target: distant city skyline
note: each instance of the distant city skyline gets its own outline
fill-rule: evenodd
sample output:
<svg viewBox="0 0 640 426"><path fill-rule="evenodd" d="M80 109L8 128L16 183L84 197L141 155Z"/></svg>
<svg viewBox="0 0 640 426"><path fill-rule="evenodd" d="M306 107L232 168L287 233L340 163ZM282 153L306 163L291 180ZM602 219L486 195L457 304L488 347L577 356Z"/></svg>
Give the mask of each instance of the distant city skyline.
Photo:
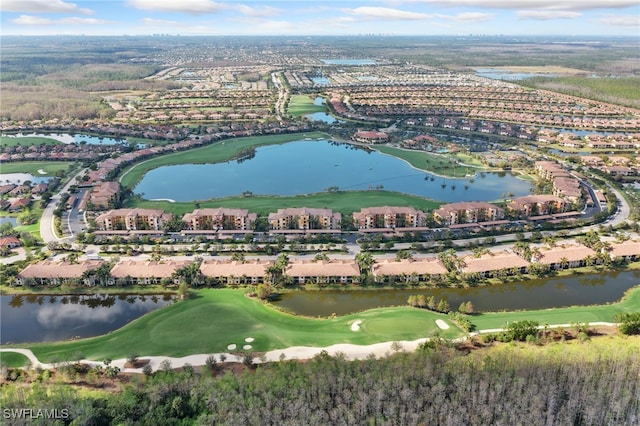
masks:
<svg viewBox="0 0 640 426"><path fill-rule="evenodd" d="M640 38L640 2L636 0L451 0L317 1L276 0L260 1L168 0L2 0L0 4L1 18L1 34L6 35L55 35L59 34L110 35L140 35L163 34L198 35L359 35L374 34L397 35L508 35L633 36Z"/></svg>

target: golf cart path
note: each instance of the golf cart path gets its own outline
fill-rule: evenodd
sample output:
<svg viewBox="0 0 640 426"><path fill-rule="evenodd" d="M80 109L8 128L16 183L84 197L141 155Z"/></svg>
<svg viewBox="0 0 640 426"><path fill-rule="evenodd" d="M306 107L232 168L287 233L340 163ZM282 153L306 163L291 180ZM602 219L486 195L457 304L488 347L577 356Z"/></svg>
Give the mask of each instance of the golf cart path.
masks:
<svg viewBox="0 0 640 426"><path fill-rule="evenodd" d="M411 341L403 341L385 342L368 345L336 344L324 347L297 346L269 351L260 356L254 356L254 362L258 364L265 362L275 362L283 360L309 359L324 352L332 356L343 354L348 360L365 359L371 356L383 357L398 351L414 351L422 344L428 340L426 337ZM181 357L155 356L139 356L138 359L146 359L154 372L160 369L163 362L168 361L172 368L178 368L188 364L195 366L206 365L206 361L209 356L213 355L219 364L222 356L226 357L224 362L242 362L244 358L243 354L221 353L214 354L198 354ZM14 348L0 348L0 352L13 352L22 354L28 358L32 366L46 369L55 368L56 364L41 363L30 349ZM142 373L142 368L124 368L127 360L124 358L111 361L110 365L118 367L122 372L133 373ZM590 322L589 325L596 326L615 326L619 324L604 322ZM506 329L488 329L475 332L470 335L504 331ZM556 324L554 325L538 326L542 328L570 327L576 324ZM90 360L82 360L79 362L93 366L104 364L100 361ZM466 340L466 336L455 340Z"/></svg>

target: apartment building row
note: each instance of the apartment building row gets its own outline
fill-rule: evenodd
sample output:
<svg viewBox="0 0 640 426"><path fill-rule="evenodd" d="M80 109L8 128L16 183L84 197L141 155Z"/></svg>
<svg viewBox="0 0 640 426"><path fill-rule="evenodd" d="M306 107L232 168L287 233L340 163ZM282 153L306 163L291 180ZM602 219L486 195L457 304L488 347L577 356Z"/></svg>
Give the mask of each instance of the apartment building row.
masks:
<svg viewBox="0 0 640 426"><path fill-rule="evenodd" d="M305 260L291 260L281 269L274 270L274 261L255 259L243 261L221 260L207 260L200 263L198 276L194 278L194 285L203 284L238 285L268 283L281 279L294 284L358 284L364 274L371 274L377 283L392 282L398 279L409 282L422 282L440 279L453 271L465 274L471 274L484 278L525 273L536 263L547 270L558 270L602 263L606 257L625 262L640 260L640 241L629 241L611 243L608 251L597 252L583 245L575 244L533 248L529 259L509 250L490 251L479 256L471 254L459 257L447 267L442 259L437 255L408 259L376 259L369 270L361 270L355 259ZM109 268L108 275L97 270L107 264L103 261L89 260L73 263L66 261L58 262L47 260L31 264L17 274L16 285L46 285L55 286L65 284L94 286L98 285L179 284L182 279L178 270L192 264L192 260L180 260L168 259L159 261L145 260L121 260Z"/></svg>
<svg viewBox="0 0 640 426"><path fill-rule="evenodd" d="M300 207L281 209L268 215L269 230L274 233L327 231L341 231L342 215L329 209ZM365 232L389 229L417 229L426 228L428 221L427 213L410 207L398 206L365 207L352 215L354 225L357 229ZM241 232L249 232L253 230L258 215L245 209L217 208L203 208L183 215L182 220L185 229L191 233L228 231ZM105 232L116 231L162 231L173 216L161 210L135 208L111 210L96 217L97 230ZM486 202L462 202L443 205L432 213L434 221L441 226L502 221L505 217L505 209ZM519 218L535 217L564 212L571 206L561 198L553 195L532 195L513 199L507 206L507 210Z"/></svg>

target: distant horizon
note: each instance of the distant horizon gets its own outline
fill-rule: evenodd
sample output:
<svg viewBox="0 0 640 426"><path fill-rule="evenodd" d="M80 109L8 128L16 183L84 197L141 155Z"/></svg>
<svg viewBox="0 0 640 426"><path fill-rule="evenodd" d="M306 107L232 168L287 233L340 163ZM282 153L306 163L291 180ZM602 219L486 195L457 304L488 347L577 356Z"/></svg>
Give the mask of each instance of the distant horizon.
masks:
<svg viewBox="0 0 640 426"><path fill-rule="evenodd" d="M15 36L59 36L63 35L108 36L152 36L157 33L179 36L356 36L360 35L409 36L501 36L632 37L640 39L640 3L636 0L342 0L329 0L311 3L299 0L250 0L243 2L232 0L1 0L0 34Z"/></svg>

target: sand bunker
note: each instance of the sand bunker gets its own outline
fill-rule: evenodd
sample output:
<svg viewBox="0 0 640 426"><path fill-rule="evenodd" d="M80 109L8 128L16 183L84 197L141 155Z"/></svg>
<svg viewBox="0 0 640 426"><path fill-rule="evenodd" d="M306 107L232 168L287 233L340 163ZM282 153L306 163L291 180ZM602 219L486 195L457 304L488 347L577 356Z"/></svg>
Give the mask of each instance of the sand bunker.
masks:
<svg viewBox="0 0 640 426"><path fill-rule="evenodd" d="M235 345L237 344L229 344L227 347L228 350L235 350L237 346Z"/></svg>
<svg viewBox="0 0 640 426"><path fill-rule="evenodd" d="M360 325L362 322L362 320L355 320L351 325L351 331L359 331L360 329Z"/></svg>
<svg viewBox="0 0 640 426"><path fill-rule="evenodd" d="M437 326L441 329L445 330L450 328L449 325L443 320L439 319L435 321Z"/></svg>
<svg viewBox="0 0 640 426"><path fill-rule="evenodd" d="M245 342L250 343L254 341L255 339L252 337L247 337L246 339L245 337Z"/></svg>
<svg viewBox="0 0 640 426"><path fill-rule="evenodd" d="M243 348L245 350L249 350L253 347L252 346L247 344L248 345L244 345Z"/></svg>

